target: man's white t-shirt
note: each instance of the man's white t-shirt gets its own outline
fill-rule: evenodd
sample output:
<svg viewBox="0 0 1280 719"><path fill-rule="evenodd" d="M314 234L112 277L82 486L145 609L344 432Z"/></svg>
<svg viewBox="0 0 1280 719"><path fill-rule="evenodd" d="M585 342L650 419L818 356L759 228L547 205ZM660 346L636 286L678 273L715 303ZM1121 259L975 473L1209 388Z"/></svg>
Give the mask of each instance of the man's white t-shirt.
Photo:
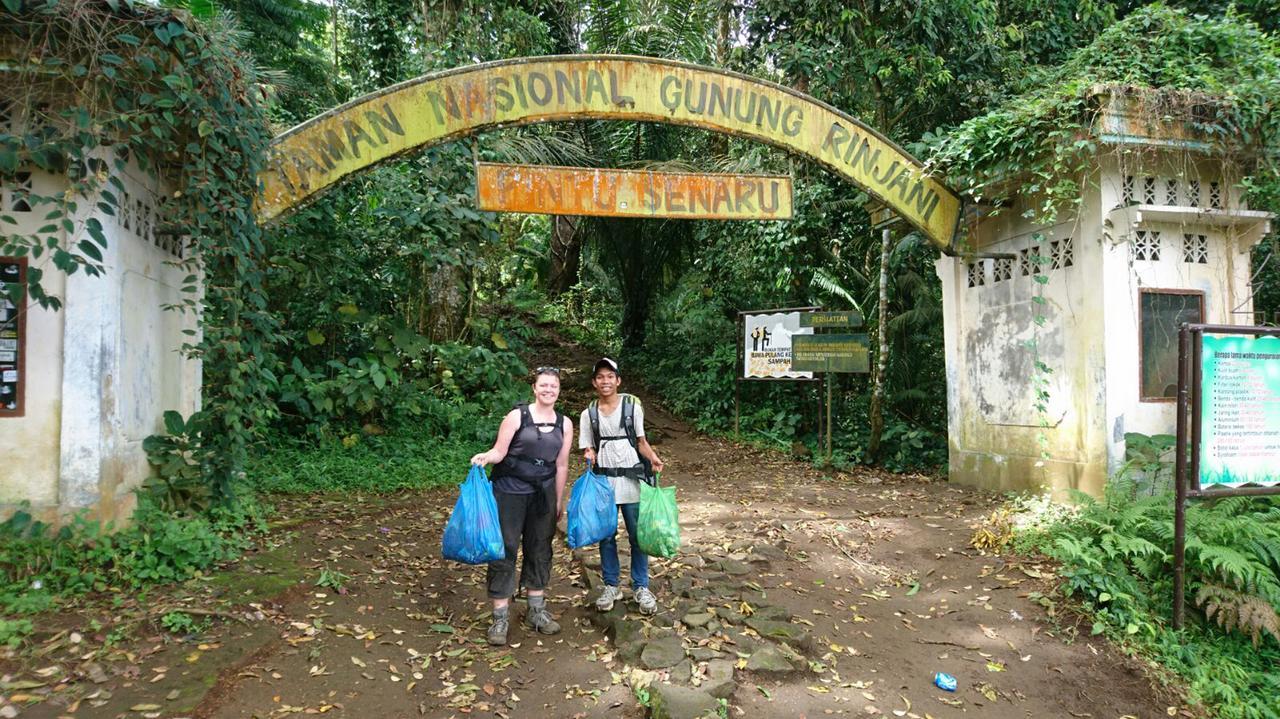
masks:
<svg viewBox="0 0 1280 719"><path fill-rule="evenodd" d="M640 461L638 453L625 438L626 432L622 425L622 404L621 400L611 415L599 413L600 432L603 437L622 437L624 439L604 441L597 454L596 467L629 468L636 466ZM640 495L639 480L627 477L610 477L617 505L638 502ZM595 445L588 408L581 413L580 422L579 449L591 448ZM644 436L644 415L642 405L633 399L633 421L638 439Z"/></svg>

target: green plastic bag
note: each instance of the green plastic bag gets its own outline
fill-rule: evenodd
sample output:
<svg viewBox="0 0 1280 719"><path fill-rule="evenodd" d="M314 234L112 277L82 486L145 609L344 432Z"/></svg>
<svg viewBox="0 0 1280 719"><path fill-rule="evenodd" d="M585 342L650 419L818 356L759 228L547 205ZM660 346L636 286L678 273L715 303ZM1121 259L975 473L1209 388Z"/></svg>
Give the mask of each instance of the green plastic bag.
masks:
<svg viewBox="0 0 1280 719"><path fill-rule="evenodd" d="M663 487L642 482L640 486L640 503L638 521L638 542L641 550L649 555L668 558L673 557L678 553L680 544L678 513L674 486Z"/></svg>

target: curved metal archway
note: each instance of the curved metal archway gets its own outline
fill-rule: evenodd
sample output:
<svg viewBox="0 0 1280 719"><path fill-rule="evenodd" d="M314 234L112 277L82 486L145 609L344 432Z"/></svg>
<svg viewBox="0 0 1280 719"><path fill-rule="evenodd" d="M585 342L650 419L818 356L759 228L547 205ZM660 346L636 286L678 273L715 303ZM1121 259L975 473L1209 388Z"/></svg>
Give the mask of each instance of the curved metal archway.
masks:
<svg viewBox="0 0 1280 719"><path fill-rule="evenodd" d="M945 185L926 175L920 163L883 135L833 107L795 90L732 72L663 59L613 55L568 55L503 60L431 74L369 94L300 124L272 141L267 169L260 175L259 217L266 221L282 216L343 178L399 154L497 127L543 122L595 119L661 122L699 127L769 143L821 163L868 192L925 234L937 246L949 248L961 214L961 199Z"/></svg>

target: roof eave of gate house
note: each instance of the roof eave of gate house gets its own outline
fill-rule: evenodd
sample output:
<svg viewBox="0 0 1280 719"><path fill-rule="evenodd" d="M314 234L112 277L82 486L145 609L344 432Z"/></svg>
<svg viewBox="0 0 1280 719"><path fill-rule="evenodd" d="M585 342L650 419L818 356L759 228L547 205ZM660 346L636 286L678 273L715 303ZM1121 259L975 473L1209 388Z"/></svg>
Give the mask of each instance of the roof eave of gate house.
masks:
<svg viewBox="0 0 1280 719"><path fill-rule="evenodd" d="M1079 139L1092 139L1115 150L1144 148L1156 151L1197 153L1207 158L1231 154L1235 160L1255 160L1265 156L1280 157L1280 147L1266 146L1256 142L1227 144L1195 126L1192 121L1144 112L1143 108L1176 96L1183 105L1199 105L1209 112L1222 99L1206 93L1169 92L1151 88L1116 85L1095 85L1086 92L1085 97L1092 118L1086 129L1082 127ZM986 195L981 201L965 196L965 214L961 224L972 226L999 212L1007 212L1015 198L1025 189L1029 176L1017 173L984 188ZM1271 214L1258 211L1231 210L1215 211L1198 210L1200 214L1222 215L1217 224L1236 224L1240 222L1259 222L1271 219ZM1145 208L1149 214L1154 208Z"/></svg>

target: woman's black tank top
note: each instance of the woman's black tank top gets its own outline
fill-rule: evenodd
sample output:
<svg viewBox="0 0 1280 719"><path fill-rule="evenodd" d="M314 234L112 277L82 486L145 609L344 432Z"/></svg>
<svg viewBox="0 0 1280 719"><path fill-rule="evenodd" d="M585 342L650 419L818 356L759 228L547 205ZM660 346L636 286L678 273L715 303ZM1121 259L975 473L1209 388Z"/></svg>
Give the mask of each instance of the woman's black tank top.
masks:
<svg viewBox="0 0 1280 719"><path fill-rule="evenodd" d="M521 423L510 444L506 457L495 469L492 479L494 490L510 494L531 494L536 491L535 482L554 478L556 461L565 440L563 416L557 412L554 423L535 423L528 406L524 404L518 406L521 413ZM549 431L541 431L549 426Z"/></svg>

